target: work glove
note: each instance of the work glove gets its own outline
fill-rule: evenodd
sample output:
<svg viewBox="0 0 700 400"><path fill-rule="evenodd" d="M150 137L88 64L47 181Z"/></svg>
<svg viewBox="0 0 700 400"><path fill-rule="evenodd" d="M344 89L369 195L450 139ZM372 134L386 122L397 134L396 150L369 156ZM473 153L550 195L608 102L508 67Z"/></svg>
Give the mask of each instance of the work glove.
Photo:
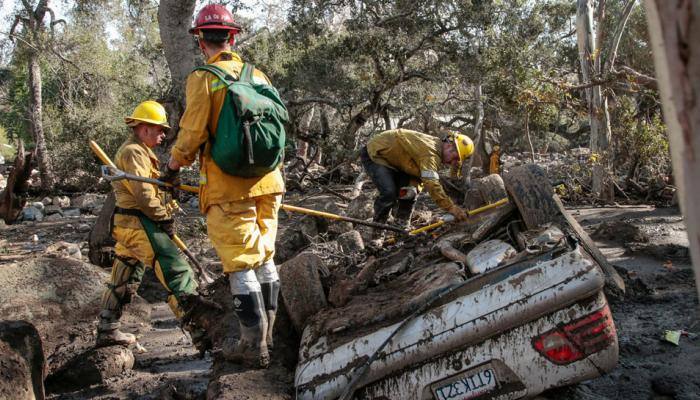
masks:
<svg viewBox="0 0 700 400"><path fill-rule="evenodd" d="M171 184L175 187L179 186L181 182L179 176L179 169L175 170L169 168L167 163L165 163L160 172L159 180ZM165 190L171 190L175 188L167 188L166 186Z"/></svg>
<svg viewBox="0 0 700 400"><path fill-rule="evenodd" d="M467 221L468 217L467 213L460 207L455 205L452 205L448 211L448 212L454 216L458 223L459 222L463 222Z"/></svg>
<svg viewBox="0 0 700 400"><path fill-rule="evenodd" d="M176 234L176 230L173 219L167 219L169 220L158 221L158 224L161 229L162 230L171 238L173 238Z"/></svg>

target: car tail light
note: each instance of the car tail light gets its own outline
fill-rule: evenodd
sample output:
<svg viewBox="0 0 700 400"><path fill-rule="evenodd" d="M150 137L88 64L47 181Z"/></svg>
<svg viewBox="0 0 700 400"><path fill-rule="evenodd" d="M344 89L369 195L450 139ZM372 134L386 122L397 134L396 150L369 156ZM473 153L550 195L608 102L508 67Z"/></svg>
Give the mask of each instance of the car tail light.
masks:
<svg viewBox="0 0 700 400"><path fill-rule="evenodd" d="M541 354L549 360L556 364L563 365L574 362L604 349L614 342L616 335L614 323L608 305L589 315L573 321L533 338L533 347Z"/></svg>

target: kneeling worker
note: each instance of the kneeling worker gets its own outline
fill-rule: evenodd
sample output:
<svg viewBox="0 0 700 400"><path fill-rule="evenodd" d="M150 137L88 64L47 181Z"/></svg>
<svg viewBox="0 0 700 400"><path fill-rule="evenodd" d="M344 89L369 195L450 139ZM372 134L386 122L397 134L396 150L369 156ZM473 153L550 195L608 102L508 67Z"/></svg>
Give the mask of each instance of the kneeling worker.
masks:
<svg viewBox="0 0 700 400"><path fill-rule="evenodd" d="M173 312L190 333L196 347L201 351L206 350L201 322L192 320L193 311L200 313L216 306L197 295L197 283L191 267L180 255L176 246L171 239L175 233L171 209L166 200L165 192L153 184L126 180L111 182L116 198L112 235L117 242L115 249L116 257L112 268L111 281L103 292L96 347L115 345L129 345L136 341L135 335L121 332L119 328L123 305L129 303L138 288L146 267L154 267L156 276L168 292L168 303ZM158 159L151 149L160 144L165 136L165 129L169 129L163 106L155 101L144 101L135 108L131 116L125 118L126 123L133 130L133 135L123 143L117 152L114 161L118 169L130 174L151 178L159 178Z"/></svg>
<svg viewBox="0 0 700 400"><path fill-rule="evenodd" d="M440 184L438 171L442 165L448 165L454 168L460 167L462 162L472 155L474 148L473 142L467 136L451 132L442 139L415 131L403 129L396 129L383 132L373 136L361 151L361 160L365 169L380 193L374 203L374 222L385 223L393 207L398 202L397 211L395 217L396 223L405 227L410 227L410 218L416 201L417 191L415 184L422 183L438 206L454 216L458 221L467 220L466 212L453 203Z"/></svg>

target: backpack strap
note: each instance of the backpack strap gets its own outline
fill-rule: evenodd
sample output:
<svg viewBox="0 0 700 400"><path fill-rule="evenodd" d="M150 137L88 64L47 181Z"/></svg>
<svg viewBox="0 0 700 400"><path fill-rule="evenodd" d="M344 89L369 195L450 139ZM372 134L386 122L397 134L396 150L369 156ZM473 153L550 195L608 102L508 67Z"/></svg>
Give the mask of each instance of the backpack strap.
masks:
<svg viewBox="0 0 700 400"><path fill-rule="evenodd" d="M202 70L213 74L227 86L229 86L235 82L236 80L229 72L220 67L213 64L209 64L195 67L193 71Z"/></svg>
<svg viewBox="0 0 700 400"><path fill-rule="evenodd" d="M193 71L200 70L209 72L213 74L222 81L225 85L230 86L236 80L229 72L218 66L214 64L208 64L201 66L195 67ZM255 68L253 64L244 63L238 81L243 82L254 83L254 79L253 76Z"/></svg>
<svg viewBox="0 0 700 400"><path fill-rule="evenodd" d="M254 82L253 78L253 74L256 67L252 64L246 63L245 62L242 68L239 80L241 82L245 82L252 83Z"/></svg>

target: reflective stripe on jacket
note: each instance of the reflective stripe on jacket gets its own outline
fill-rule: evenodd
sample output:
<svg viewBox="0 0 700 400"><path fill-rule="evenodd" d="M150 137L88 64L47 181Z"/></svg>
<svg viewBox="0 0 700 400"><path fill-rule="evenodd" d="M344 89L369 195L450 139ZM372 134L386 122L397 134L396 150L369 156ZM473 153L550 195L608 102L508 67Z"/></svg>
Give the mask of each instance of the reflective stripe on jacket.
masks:
<svg viewBox="0 0 700 400"><path fill-rule="evenodd" d="M442 165L442 141L438 138L415 131L403 129L396 129L380 133L371 138L367 144L368 154L373 161L391 168L399 170L420 180L438 206L445 210L449 210L454 204L444 190L439 180L438 171Z"/></svg>
<svg viewBox="0 0 700 400"><path fill-rule="evenodd" d="M226 94L226 87L213 74L203 71L194 71L188 76L186 90L186 108L180 122L180 130L171 153L174 160L185 166L192 164L201 146L205 146L200 154L200 209L205 214L209 206L264 195L284 192L284 183L279 169L269 173L262 177L246 178L233 176L225 173L215 164L210 153L211 143L209 139L215 136L219 116ZM208 59L207 64L215 64L230 72L234 77L238 77L243 66L243 61L235 52L223 51ZM254 73L254 79L262 83L269 83L268 78L260 71L256 69Z"/></svg>
<svg viewBox="0 0 700 400"><path fill-rule="evenodd" d="M140 210L150 219L156 221L166 220L172 218L170 210L166 205L165 192L153 184L128 180L120 180L111 183L115 193L117 207ZM160 174L158 160L152 150L132 135L118 150L115 156L115 164L117 168L127 173L150 178L158 178ZM129 215L115 214L114 219L114 226L136 229L143 229L138 217Z"/></svg>

